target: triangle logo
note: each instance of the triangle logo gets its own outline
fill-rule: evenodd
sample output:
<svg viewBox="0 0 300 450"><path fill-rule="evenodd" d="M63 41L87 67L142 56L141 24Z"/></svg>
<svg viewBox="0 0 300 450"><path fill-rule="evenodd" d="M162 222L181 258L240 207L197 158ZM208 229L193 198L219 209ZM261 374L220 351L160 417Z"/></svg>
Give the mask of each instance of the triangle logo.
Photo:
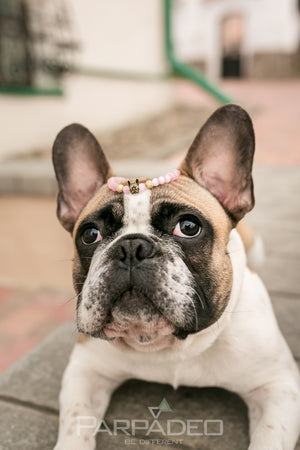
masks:
<svg viewBox="0 0 300 450"><path fill-rule="evenodd" d="M161 412L171 412L172 410L170 406L165 398L163 398L163 399L159 405L160 406L154 406L148 407L149 410L152 416L157 419L159 416Z"/></svg>
<svg viewBox="0 0 300 450"><path fill-rule="evenodd" d="M164 397L159 406L160 411L165 412L171 412L172 410L170 406L165 398Z"/></svg>

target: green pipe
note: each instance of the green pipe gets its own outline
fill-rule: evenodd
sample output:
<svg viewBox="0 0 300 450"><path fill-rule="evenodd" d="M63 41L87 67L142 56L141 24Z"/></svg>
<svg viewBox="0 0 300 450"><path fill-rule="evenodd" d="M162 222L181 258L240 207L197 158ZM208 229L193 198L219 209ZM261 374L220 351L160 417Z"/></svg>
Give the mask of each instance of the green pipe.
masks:
<svg viewBox="0 0 300 450"><path fill-rule="evenodd" d="M210 81L199 71L195 69L189 65L178 60L175 55L173 46L172 23L172 9L174 0L165 0L164 4L165 12L165 41L167 58L170 65L174 72L179 74L191 80L203 88L211 94L221 102L225 104L232 103L232 100L216 86Z"/></svg>

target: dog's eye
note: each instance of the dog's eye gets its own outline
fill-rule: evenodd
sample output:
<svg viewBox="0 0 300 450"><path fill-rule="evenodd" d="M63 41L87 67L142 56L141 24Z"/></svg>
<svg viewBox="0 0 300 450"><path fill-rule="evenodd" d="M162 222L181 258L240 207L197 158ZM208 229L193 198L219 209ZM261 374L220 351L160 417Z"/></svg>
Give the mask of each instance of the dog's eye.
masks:
<svg viewBox="0 0 300 450"><path fill-rule="evenodd" d="M191 238L196 237L200 235L202 229L201 225L196 217L188 217L181 219L176 225L172 234L180 237Z"/></svg>
<svg viewBox="0 0 300 450"><path fill-rule="evenodd" d="M89 228L85 229L83 233L81 238L83 243L86 245L90 245L95 243L101 240L102 238L102 237L99 230L95 228L91 227L93 228Z"/></svg>

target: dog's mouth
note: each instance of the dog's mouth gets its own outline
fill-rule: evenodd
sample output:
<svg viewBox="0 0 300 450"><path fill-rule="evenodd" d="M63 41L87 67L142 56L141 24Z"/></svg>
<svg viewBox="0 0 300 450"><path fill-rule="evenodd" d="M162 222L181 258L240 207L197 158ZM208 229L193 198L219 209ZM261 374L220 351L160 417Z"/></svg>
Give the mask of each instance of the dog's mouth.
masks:
<svg viewBox="0 0 300 450"><path fill-rule="evenodd" d="M131 347L138 348L144 347L151 348L174 334L174 326L165 318L145 295L133 289L131 289L123 294L113 305L107 321L102 329L102 334L104 338L111 340L121 340Z"/></svg>
<svg viewBox="0 0 300 450"><path fill-rule="evenodd" d="M152 351L173 344L176 339L182 340L186 338L189 333L193 332L193 327L195 320L195 307L191 307L191 302L182 302L179 307L169 291L159 290L154 290L144 285L140 289L136 286L127 286L123 292L115 297L106 298L106 303L98 298L98 292L88 291L86 295L87 300L84 304L79 296L79 308L77 308L77 324L79 332L98 338L111 341L116 344L123 343L140 351Z"/></svg>

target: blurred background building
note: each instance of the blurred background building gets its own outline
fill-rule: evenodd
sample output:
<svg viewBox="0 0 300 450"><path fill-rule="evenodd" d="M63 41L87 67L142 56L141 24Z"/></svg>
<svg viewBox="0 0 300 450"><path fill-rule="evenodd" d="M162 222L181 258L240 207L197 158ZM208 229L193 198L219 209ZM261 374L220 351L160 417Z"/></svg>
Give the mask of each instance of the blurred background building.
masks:
<svg viewBox="0 0 300 450"><path fill-rule="evenodd" d="M168 77L169 71L165 48L165 13L163 0L27 0L0 0L0 114L1 120L0 159L22 154L38 152L50 146L58 130L70 122L82 122L93 130L113 129L157 113L171 106L174 101L173 88ZM222 77L288 77L299 75L299 0L171 0L173 9L172 20L174 54L181 60L197 68L212 80Z"/></svg>
<svg viewBox="0 0 300 450"><path fill-rule="evenodd" d="M299 75L300 14L300 0L177 0L174 19L176 24L175 38L177 51L180 58L195 64L211 77L250 77L269 78L288 77Z"/></svg>

